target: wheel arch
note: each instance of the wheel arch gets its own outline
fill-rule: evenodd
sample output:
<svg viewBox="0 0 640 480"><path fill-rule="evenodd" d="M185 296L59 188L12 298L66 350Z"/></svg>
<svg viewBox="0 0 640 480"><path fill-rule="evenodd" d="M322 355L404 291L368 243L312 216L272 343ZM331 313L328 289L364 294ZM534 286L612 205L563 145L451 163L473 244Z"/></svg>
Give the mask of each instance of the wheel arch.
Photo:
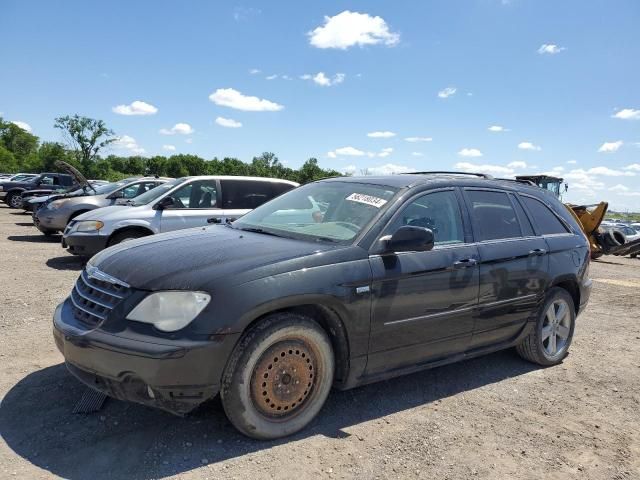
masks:
<svg viewBox="0 0 640 480"><path fill-rule="evenodd" d="M146 236L152 235L155 233L150 229L140 225L128 225L119 228L113 231L109 236L108 244L110 245L113 238L117 235L124 232L129 231L134 231L142 233Z"/></svg>
<svg viewBox="0 0 640 480"><path fill-rule="evenodd" d="M580 304L581 298L579 284L577 279L573 277L560 277L552 283L551 287L557 287L561 288L565 290L569 293L572 298L574 302L575 312L577 316L580 309Z"/></svg>
<svg viewBox="0 0 640 480"><path fill-rule="evenodd" d="M340 385L345 383L349 377L350 359L350 345L348 332L344 320L346 312L342 312L340 307L330 300L321 298L306 298L288 298L285 302L272 305L263 306L244 317L242 337L264 318L273 314L287 312L301 315L314 319L325 330L331 341L335 358L335 367L334 384Z"/></svg>

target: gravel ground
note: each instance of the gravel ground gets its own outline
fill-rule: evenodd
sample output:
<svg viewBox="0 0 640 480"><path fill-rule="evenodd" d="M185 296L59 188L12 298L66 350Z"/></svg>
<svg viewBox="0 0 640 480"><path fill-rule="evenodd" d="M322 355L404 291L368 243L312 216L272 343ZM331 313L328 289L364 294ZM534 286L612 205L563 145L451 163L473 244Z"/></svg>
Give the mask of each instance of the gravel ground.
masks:
<svg viewBox="0 0 640 480"><path fill-rule="evenodd" d="M60 247L59 237L45 238L31 224L30 217L0 205L0 394L3 398L0 410L0 478L198 478L422 478L426 479L519 478L640 479L640 260L611 257L591 264L594 289L589 307L579 318L571 354L562 365L543 370L520 359L512 350L344 392L333 392L317 420L302 433L281 441L257 443L235 432L215 400L183 419L141 406L108 399L102 411L85 416L70 413L84 389L65 369L51 336L51 316L55 306L69 293L82 265Z"/></svg>

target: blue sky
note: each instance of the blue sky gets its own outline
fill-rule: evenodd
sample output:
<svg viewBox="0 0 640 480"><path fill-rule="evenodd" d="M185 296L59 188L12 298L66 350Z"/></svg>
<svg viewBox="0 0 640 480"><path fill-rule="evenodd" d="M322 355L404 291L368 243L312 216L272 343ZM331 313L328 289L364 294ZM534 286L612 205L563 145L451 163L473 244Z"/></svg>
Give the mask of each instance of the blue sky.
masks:
<svg viewBox="0 0 640 480"><path fill-rule="evenodd" d="M437 169L480 170L499 176L555 171L569 182L568 199L579 203L608 199L614 208L640 211L640 3L636 1L478 0L461 1L245 2L114 1L110 2L3 0L0 6L0 43L3 47L0 80L0 111L5 119L25 123L43 140L62 140L52 121L56 116L77 113L105 120L123 139L113 153L150 155L193 152L206 158L232 156L247 160L264 151L274 151L285 164L296 168L313 155L324 166L355 173L367 168L371 173Z"/></svg>

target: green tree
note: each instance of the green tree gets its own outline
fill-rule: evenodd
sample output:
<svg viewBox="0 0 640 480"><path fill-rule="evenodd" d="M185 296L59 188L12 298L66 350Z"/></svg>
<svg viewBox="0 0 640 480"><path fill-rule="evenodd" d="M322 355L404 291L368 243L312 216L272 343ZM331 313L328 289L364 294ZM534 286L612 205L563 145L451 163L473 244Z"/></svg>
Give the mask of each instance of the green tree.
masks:
<svg viewBox="0 0 640 480"><path fill-rule="evenodd" d="M91 176L93 163L97 157L100 150L117 140L113 131L107 127L104 121L89 118L83 116L75 115L69 116L59 117L55 119L54 127L61 129L66 140L82 167L83 173L88 176Z"/></svg>
<svg viewBox="0 0 640 480"><path fill-rule="evenodd" d="M4 146L0 145L0 172L5 173L16 173L18 170L18 163L15 157L12 152L5 148Z"/></svg>
<svg viewBox="0 0 640 480"><path fill-rule="evenodd" d="M38 146L38 138L20 127L10 122L5 122L0 116L0 145L13 154L14 158L18 163L18 169L25 162L28 156L36 153Z"/></svg>
<svg viewBox="0 0 640 480"><path fill-rule="evenodd" d="M44 142L38 150L37 155L41 171L56 171L55 162L59 160L74 164L74 160L67 150L65 149L63 145L57 142Z"/></svg>

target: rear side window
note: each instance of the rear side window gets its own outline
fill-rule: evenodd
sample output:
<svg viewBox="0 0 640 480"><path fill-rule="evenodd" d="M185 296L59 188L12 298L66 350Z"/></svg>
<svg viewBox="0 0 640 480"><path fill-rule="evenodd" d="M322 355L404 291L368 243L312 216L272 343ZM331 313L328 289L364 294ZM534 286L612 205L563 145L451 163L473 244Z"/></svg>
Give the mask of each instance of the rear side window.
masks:
<svg viewBox="0 0 640 480"><path fill-rule="evenodd" d="M532 216L542 235L558 234L567 233L568 231L566 227L546 205L540 201L531 197L523 196L521 198Z"/></svg>
<svg viewBox="0 0 640 480"><path fill-rule="evenodd" d="M221 180L222 196L222 208L229 209L254 209L276 196L271 182L265 181L237 180Z"/></svg>
<svg viewBox="0 0 640 480"><path fill-rule="evenodd" d="M59 177L59 183L60 185L69 186L73 185L74 182L72 177L63 175Z"/></svg>
<svg viewBox="0 0 640 480"><path fill-rule="evenodd" d="M528 217L520 203L515 197L511 196L512 202L518 216L519 221L522 231L523 236L535 236L534 231L531 223Z"/></svg>
<svg viewBox="0 0 640 480"><path fill-rule="evenodd" d="M465 192L471 204L471 214L476 240L481 241L521 237L522 234L516 213L508 196L506 193L490 191L476 191L473 190Z"/></svg>
<svg viewBox="0 0 640 480"><path fill-rule="evenodd" d="M295 188L295 186L287 183L274 182L270 184L273 191L273 195L274 197L278 196Z"/></svg>

